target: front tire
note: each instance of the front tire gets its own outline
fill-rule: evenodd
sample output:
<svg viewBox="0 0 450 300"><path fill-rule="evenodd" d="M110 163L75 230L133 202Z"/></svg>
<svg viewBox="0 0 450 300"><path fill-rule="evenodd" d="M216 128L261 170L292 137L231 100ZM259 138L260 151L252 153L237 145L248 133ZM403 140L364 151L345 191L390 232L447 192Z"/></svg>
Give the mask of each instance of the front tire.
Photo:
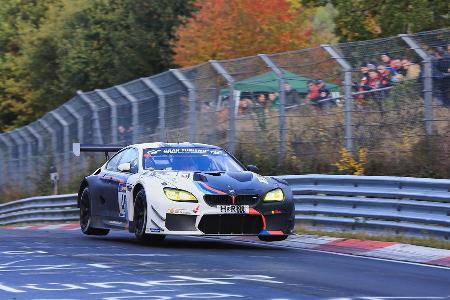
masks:
<svg viewBox="0 0 450 300"><path fill-rule="evenodd" d="M147 209L147 203L145 191L143 188L137 194L135 198L134 212L135 230L135 235L138 240L142 242L159 242L165 240L165 235L155 234L149 234L145 233L147 224L147 218L148 214Z"/></svg>
<svg viewBox="0 0 450 300"><path fill-rule="evenodd" d="M81 197L79 206L80 208L80 227L83 233L87 235L97 235L104 236L109 233L109 229L95 228L91 226L92 221L91 212L91 207L90 194L87 186L83 191Z"/></svg>

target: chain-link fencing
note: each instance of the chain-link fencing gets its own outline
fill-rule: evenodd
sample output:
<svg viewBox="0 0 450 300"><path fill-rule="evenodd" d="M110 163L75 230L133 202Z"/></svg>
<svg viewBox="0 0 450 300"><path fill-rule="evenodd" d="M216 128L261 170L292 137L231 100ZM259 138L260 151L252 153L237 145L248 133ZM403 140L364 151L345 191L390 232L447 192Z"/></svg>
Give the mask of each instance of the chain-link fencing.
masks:
<svg viewBox="0 0 450 300"><path fill-rule="evenodd" d="M449 108L450 104L450 28L433 31L359 42L325 45L315 48L276 54L264 54L222 61L210 61L196 66L172 70L105 89L86 92L78 91L73 98L33 123L10 132L0 134L0 190L7 195L45 193L49 188L49 173L56 169L60 176L60 183L69 191L74 188L83 174L96 168L103 158L98 155L75 157L71 154L72 142L96 144L118 144L125 145L143 142L199 142L221 146L247 163L258 162L265 173L282 173L339 172L355 174L363 167L365 174L377 174L431 176L450 176Z"/></svg>

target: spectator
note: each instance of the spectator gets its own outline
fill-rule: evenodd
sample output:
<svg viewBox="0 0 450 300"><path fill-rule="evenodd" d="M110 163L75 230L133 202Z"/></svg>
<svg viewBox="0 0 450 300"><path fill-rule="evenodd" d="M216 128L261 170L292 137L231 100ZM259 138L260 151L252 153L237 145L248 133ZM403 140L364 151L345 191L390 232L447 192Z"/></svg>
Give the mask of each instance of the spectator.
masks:
<svg viewBox="0 0 450 300"><path fill-rule="evenodd" d="M289 83L285 83L284 86L285 93L286 99L286 106L291 106L300 104L300 99L299 94L294 88L293 90Z"/></svg>
<svg viewBox="0 0 450 300"><path fill-rule="evenodd" d="M133 129L131 126L127 131L126 129L123 125L119 125L117 131L118 129L118 140L119 144L123 145L127 145L132 144L132 135Z"/></svg>
<svg viewBox="0 0 450 300"><path fill-rule="evenodd" d="M279 94L275 92L271 92L273 93L269 93L268 97L269 103L268 103L270 111L277 111L280 105L280 103Z"/></svg>
<svg viewBox="0 0 450 300"><path fill-rule="evenodd" d="M326 86L324 81L320 79L319 79L315 81L315 83L319 91L318 92L319 94L317 98L318 107L321 108L328 107L331 102L333 101L328 98L331 98L331 92ZM322 101L320 100L325 100L328 99L328 101Z"/></svg>
<svg viewBox="0 0 450 300"><path fill-rule="evenodd" d="M410 59L406 57L405 57L401 60L402 66L403 71L404 69L403 78L405 80L414 80L418 78L420 73L420 66L414 63L412 63Z"/></svg>
<svg viewBox="0 0 450 300"><path fill-rule="evenodd" d="M363 77L366 76L368 76L368 70L369 70L367 66L368 64L369 63L364 63L360 66L360 70L361 72Z"/></svg>
<svg viewBox="0 0 450 300"><path fill-rule="evenodd" d="M379 64L381 65L378 65L377 69L380 81L380 87L386 87L391 86L391 83L395 77L393 76L392 75L391 71L386 68L384 64Z"/></svg>
<svg viewBox="0 0 450 300"><path fill-rule="evenodd" d="M357 85L357 89L359 93L357 97L357 98L356 102L359 109L362 109L362 106L365 98L366 99L368 94L362 93L368 89L369 73L369 69L368 64L363 64L360 69L362 76L358 84Z"/></svg>
<svg viewBox="0 0 450 300"><path fill-rule="evenodd" d="M449 106L449 98L447 94L448 86L447 88L448 82L444 79L448 71L448 67L445 58L444 60L445 51L441 46L436 49L435 55L432 61L432 66L433 88L433 95L441 105Z"/></svg>
<svg viewBox="0 0 450 300"><path fill-rule="evenodd" d="M263 93L262 93L257 96L257 100L255 106L255 111L256 113L259 126L262 130L266 130L266 115L265 111L267 103L266 99L266 95Z"/></svg>
<svg viewBox="0 0 450 300"><path fill-rule="evenodd" d="M322 93L323 93L326 98L329 98L331 96L331 92L326 86L324 81L320 79L319 79L315 81L315 83L319 90L319 94ZM321 97L323 97L322 95Z"/></svg>
<svg viewBox="0 0 450 300"><path fill-rule="evenodd" d="M386 67L395 68L394 63L391 57L388 53L383 53L383 55L382 53L380 57L381 59L381 60Z"/></svg>
<svg viewBox="0 0 450 300"><path fill-rule="evenodd" d="M376 70L376 64L374 63L368 63L367 66L368 71L372 70Z"/></svg>
<svg viewBox="0 0 450 300"><path fill-rule="evenodd" d="M309 80L307 84L308 86L308 93L306 97L306 100L311 104L316 107L318 106L319 90L319 88L313 80Z"/></svg>
<svg viewBox="0 0 450 300"><path fill-rule="evenodd" d="M369 79L367 84L368 86L368 90L378 89L382 87L382 78L380 74L377 70L369 70Z"/></svg>
<svg viewBox="0 0 450 300"><path fill-rule="evenodd" d="M449 106L450 106L450 53L447 51L448 47L447 45L447 49L445 49L441 47L438 48L437 51L440 57L437 63L437 67L438 69L442 74L441 88L442 98L444 105Z"/></svg>
<svg viewBox="0 0 450 300"><path fill-rule="evenodd" d="M369 73L369 78L367 90L375 90L379 89L383 87L383 79L381 74L376 70L370 70ZM386 91L375 91L368 94L368 96L372 98L374 100L378 107L382 115L384 111L383 106L383 99L384 99L386 95Z"/></svg>
<svg viewBox="0 0 450 300"><path fill-rule="evenodd" d="M239 100L238 113L242 115L246 115L248 112L251 105L251 100L247 98L242 98Z"/></svg>

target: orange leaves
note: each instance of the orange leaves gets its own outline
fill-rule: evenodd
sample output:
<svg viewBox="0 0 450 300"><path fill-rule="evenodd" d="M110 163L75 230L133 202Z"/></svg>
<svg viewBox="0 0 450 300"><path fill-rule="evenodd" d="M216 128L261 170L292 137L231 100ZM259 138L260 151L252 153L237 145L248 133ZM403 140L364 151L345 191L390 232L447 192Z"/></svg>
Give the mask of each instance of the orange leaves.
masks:
<svg viewBox="0 0 450 300"><path fill-rule="evenodd" d="M254 55L261 53L273 53L299 49L311 46L312 36L313 31L311 21L314 9L306 9L297 3L290 0L198 0L197 4L201 9L184 27L180 27L177 32L178 40L175 44L175 63L181 66L189 66L212 59L224 59Z"/></svg>

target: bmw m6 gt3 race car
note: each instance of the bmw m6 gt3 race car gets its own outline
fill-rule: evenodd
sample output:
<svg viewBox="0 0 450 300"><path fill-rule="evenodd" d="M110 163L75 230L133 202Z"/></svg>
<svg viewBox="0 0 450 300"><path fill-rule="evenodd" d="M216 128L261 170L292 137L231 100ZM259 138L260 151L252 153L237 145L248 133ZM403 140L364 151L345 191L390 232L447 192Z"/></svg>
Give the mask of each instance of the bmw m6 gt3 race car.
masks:
<svg viewBox="0 0 450 300"><path fill-rule="evenodd" d="M167 235L254 235L265 241L285 240L294 227L294 208L292 192L285 181L276 178L258 175L256 166L245 166L224 150L216 146L193 143L145 143L126 146L102 146L74 144L74 153L79 156L82 151L103 152L117 152L105 164L81 182L78 194L78 206L80 210L80 225L83 233L89 235L107 235L111 229L128 230L141 240L162 240Z"/></svg>

